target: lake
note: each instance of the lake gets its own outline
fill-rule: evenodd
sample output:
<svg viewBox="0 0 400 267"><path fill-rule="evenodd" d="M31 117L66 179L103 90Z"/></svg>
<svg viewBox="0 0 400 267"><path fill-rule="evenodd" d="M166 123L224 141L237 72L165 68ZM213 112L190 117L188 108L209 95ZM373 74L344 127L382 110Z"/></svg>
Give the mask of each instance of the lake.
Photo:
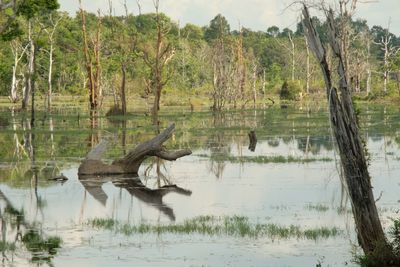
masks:
<svg viewBox="0 0 400 267"><path fill-rule="evenodd" d="M0 114L0 201L2 263L7 266L270 266L314 266L320 262L323 266L355 266L354 255L361 252L357 242L349 199L339 177L338 155L334 151L326 107L313 104L300 106L274 106L262 110L230 111L216 114L208 111L191 112L176 108L165 108L160 117L160 130L174 122L176 126L174 134L165 144L170 149L190 148L194 153L173 162L149 158L143 163L138 177L100 177L96 179L78 179L77 168L88 152L102 139L108 139L110 146L103 159L107 162L122 156L138 144L155 136L158 130L151 125L151 118L142 112L132 113L125 117L89 116L77 106L54 111L51 115L38 111L35 121L35 128L30 128L30 115L3 109ZM380 217L385 231L389 231L393 219L398 217L400 197L400 108L375 105L361 105L359 121L368 151L371 177ZM258 141L254 152L249 149L249 130L255 130ZM159 195L157 189L169 186L168 192ZM62 174L68 181L53 181Z"/></svg>

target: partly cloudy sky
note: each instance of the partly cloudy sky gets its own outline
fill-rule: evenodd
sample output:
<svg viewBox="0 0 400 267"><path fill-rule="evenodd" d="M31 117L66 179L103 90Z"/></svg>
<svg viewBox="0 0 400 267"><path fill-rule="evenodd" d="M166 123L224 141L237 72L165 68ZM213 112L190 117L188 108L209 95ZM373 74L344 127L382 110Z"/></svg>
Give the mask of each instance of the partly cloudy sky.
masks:
<svg viewBox="0 0 400 267"><path fill-rule="evenodd" d="M299 12L293 8L285 9L291 1L285 0L160 0L160 11L165 13L173 19L183 25L189 22L201 26L208 25L210 20L216 15L220 13L226 17L231 25L231 29L238 29L239 21L242 26L256 30L265 30L274 24L282 29L286 27L294 29L296 25ZM391 32L400 35L400 0L371 0L363 2L372 2L367 4L358 3L356 17L363 18L367 20L370 26L375 25L387 26L389 19L391 19ZM85 9L93 12L100 8L104 13L108 12L108 0L82 0ZM62 10L68 11L69 13L74 14L78 8L78 0L59 0ZM142 13L154 12L153 0L139 0L142 8ZM129 11L134 14L138 14L138 9L137 0L126 0ZM124 0L112 0L114 9L116 14L122 14Z"/></svg>

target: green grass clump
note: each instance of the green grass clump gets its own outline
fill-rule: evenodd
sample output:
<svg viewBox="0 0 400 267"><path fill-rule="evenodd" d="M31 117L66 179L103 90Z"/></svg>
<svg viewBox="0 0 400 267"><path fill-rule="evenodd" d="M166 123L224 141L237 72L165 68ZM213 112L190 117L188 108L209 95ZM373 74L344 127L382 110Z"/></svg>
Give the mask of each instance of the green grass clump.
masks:
<svg viewBox="0 0 400 267"><path fill-rule="evenodd" d="M314 204L308 204L307 206L306 204L306 209L310 210L314 210L320 212L327 212L329 209L329 207L325 205L321 204L317 204L313 205Z"/></svg>
<svg viewBox="0 0 400 267"><path fill-rule="evenodd" d="M88 224L94 227L113 231L127 235L152 233L159 234L165 233L184 234L199 234L213 236L218 235L255 238L264 237L269 237L273 239L303 238L308 239L315 240L332 237L340 235L342 231L335 227L330 228L326 227L322 227L302 230L300 226L291 225L289 226L282 226L275 224L252 223L247 217L239 216L226 217L206 216L201 216L186 220L182 223L174 224L162 224L158 225L142 224L136 225L124 224L109 218L104 219L98 218L89 220Z"/></svg>
<svg viewBox="0 0 400 267"><path fill-rule="evenodd" d="M221 155L214 155L200 154L196 154L196 156L205 158L209 158L214 161L219 162L223 162L227 161L233 163L307 163L320 161L321 162L329 162L334 159L328 158L307 158L295 157L291 156L285 157L280 155L278 156L243 156Z"/></svg>

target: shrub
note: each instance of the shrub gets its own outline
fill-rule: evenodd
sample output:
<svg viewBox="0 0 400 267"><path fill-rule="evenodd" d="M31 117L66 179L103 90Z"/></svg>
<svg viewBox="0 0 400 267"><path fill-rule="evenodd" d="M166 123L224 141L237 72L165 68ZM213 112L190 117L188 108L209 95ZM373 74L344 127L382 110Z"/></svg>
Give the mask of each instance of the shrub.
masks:
<svg viewBox="0 0 400 267"><path fill-rule="evenodd" d="M302 89L299 81L285 81L282 86L281 89L280 94L280 98L283 100L296 100L300 98L300 95L302 91Z"/></svg>

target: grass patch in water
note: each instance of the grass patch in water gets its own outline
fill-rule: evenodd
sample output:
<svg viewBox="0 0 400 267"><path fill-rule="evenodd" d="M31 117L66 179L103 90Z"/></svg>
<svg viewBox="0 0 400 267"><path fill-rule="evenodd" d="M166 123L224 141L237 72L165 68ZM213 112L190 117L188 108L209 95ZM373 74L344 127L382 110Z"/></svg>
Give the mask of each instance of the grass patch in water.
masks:
<svg viewBox="0 0 400 267"><path fill-rule="evenodd" d="M329 209L329 207L323 204L310 204L312 203L308 204L304 207L308 210L314 210L320 212L327 212Z"/></svg>
<svg viewBox="0 0 400 267"><path fill-rule="evenodd" d="M282 156L244 156L238 157L240 156L222 155L216 155L198 154L194 155L203 158L209 158L214 161L219 162L223 162L228 161L232 163L297 163L322 162L328 162L333 161L333 159L324 157L322 158L305 158L289 156L288 157Z"/></svg>
<svg viewBox="0 0 400 267"><path fill-rule="evenodd" d="M226 217L206 216L201 216L186 220L182 223L174 224L166 224L156 225L144 224L134 225L121 223L112 219L104 219L98 218L87 221L91 227L109 230L128 235L152 233L159 234L165 233L184 234L199 234L212 236L217 235L221 235L239 237L247 237L254 238L265 237L285 239L292 238L302 238L314 240L325 238L334 237L339 235L343 232L336 227L322 227L310 229L303 229L299 226L294 225L286 226L282 226L275 224L252 223L247 217L239 216Z"/></svg>

